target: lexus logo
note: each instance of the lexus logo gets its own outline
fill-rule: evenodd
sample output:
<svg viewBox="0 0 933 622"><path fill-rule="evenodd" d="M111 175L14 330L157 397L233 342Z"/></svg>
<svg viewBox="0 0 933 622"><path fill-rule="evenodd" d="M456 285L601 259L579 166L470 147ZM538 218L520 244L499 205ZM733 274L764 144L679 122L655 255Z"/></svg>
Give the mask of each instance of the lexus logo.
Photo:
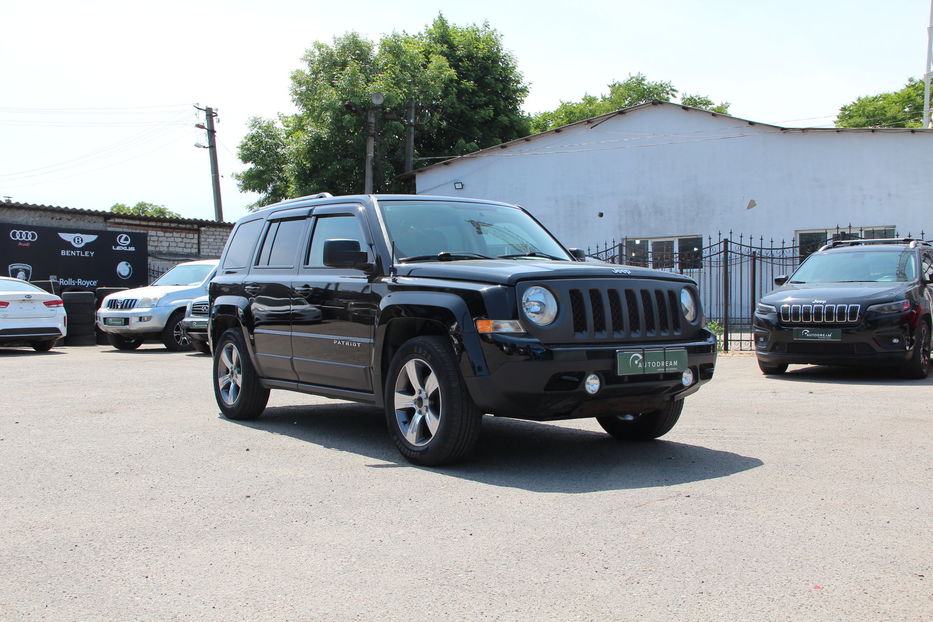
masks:
<svg viewBox="0 0 933 622"><path fill-rule="evenodd" d="M130 236L126 234L119 234L116 239L118 244L122 246L127 246L130 244L131 240Z"/></svg>
<svg viewBox="0 0 933 622"><path fill-rule="evenodd" d="M9 235L11 240L17 241L34 242L38 240L38 235L35 231L21 230L11 230Z"/></svg>
<svg viewBox="0 0 933 622"><path fill-rule="evenodd" d="M60 238L71 243L76 248L81 248L87 244L92 242L97 239L98 235L88 235L73 233L58 233Z"/></svg>

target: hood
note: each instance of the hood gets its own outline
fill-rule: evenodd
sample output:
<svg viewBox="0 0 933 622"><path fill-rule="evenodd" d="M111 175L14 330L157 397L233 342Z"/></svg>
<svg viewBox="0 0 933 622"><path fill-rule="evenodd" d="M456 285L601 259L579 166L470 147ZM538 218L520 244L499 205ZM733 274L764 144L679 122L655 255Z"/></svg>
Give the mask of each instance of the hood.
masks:
<svg viewBox="0 0 933 622"><path fill-rule="evenodd" d="M885 302L905 297L906 283L871 283L859 282L857 283L804 283L796 284L788 283L774 290L763 297L761 301L770 304L812 304L817 301L824 301L828 303L855 303L868 304L878 302Z"/></svg>
<svg viewBox="0 0 933 622"><path fill-rule="evenodd" d="M179 286L150 286L121 291L110 295L108 298L123 299L132 299L153 298L160 299L170 295L172 299L178 299L186 297L195 297L203 294L204 288L197 286L189 286L181 285Z"/></svg>
<svg viewBox="0 0 933 622"><path fill-rule="evenodd" d="M603 263L543 260L533 260L480 259L474 260L418 262L397 265L398 276L402 276L457 280L511 285L524 280L538 280L572 278L595 278L648 279L684 282L694 282L689 278L679 274L638 267Z"/></svg>

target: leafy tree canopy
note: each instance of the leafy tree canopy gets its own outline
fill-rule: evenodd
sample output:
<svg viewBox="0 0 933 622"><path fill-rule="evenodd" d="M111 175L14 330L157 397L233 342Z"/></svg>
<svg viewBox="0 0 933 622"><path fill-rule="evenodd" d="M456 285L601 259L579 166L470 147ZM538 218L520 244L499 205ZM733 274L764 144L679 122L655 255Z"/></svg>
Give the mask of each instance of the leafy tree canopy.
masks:
<svg viewBox="0 0 933 622"><path fill-rule="evenodd" d="M623 81L609 84L609 93L598 96L586 94L580 101L566 102L562 101L558 108L552 111L539 113L532 118L532 129L536 132L542 132L582 120L654 100L670 102L680 93L671 82L652 82L640 72ZM681 104L728 115L729 105L726 101L715 105L712 99L705 96L684 94L681 98Z"/></svg>
<svg viewBox="0 0 933 622"><path fill-rule="evenodd" d="M121 214L160 217L169 218L181 218L181 214L167 209L166 207L146 202L138 202L132 207L122 203L117 203L110 207L110 212Z"/></svg>
<svg viewBox="0 0 933 622"><path fill-rule="evenodd" d="M414 35L394 32L375 43L351 32L334 39L331 44L317 42L304 54L302 68L292 73L291 97L299 112L273 120L253 118L249 132L239 146L238 156L250 167L236 176L241 190L261 193L257 207L290 197L326 191L336 194L363 192L367 116L374 92L386 97L377 111L378 137L375 179L375 191L399 191L407 188L397 177L404 169L406 119L413 103L415 110L415 164L469 152L527 135L530 126L519 108L528 92L512 56L503 48L500 35L488 25L453 26L440 14L425 31Z"/></svg>
<svg viewBox="0 0 933 622"><path fill-rule="evenodd" d="M861 97L849 104L842 106L835 122L836 127L856 127L889 128L922 127L924 85L922 81L910 78L901 90Z"/></svg>

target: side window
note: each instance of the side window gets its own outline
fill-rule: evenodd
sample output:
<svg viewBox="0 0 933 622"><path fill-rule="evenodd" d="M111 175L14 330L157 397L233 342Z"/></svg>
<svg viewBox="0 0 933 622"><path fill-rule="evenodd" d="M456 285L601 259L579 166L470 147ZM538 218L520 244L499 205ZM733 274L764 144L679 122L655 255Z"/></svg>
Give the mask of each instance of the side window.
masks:
<svg viewBox="0 0 933 622"><path fill-rule="evenodd" d="M250 262L252 252L261 229L263 221L261 219L242 223L234 231L232 239L228 243L223 266L224 269L235 269L244 268L248 266Z"/></svg>
<svg viewBox="0 0 933 622"><path fill-rule="evenodd" d="M306 258L305 265L314 266L324 266L323 259L324 241L331 239L350 239L359 241L362 250L367 251L368 245L359 221L356 217L347 215L317 217L309 252Z"/></svg>
<svg viewBox="0 0 933 622"><path fill-rule="evenodd" d="M925 252L922 256L921 265L921 275L928 279L928 280L933 279L933 253L929 252Z"/></svg>
<svg viewBox="0 0 933 622"><path fill-rule="evenodd" d="M272 222L267 230L257 261L257 266L266 267L272 266L279 267L293 267L306 222L305 218Z"/></svg>

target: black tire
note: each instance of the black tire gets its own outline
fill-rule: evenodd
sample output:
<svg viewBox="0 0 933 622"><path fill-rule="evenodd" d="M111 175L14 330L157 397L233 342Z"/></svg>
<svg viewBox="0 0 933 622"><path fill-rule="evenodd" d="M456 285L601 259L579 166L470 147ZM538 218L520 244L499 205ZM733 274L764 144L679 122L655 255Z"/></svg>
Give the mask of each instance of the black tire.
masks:
<svg viewBox="0 0 933 622"><path fill-rule="evenodd" d="M31 344L34 350L38 352L46 352L51 350L55 344L55 340L46 340L44 341L36 341Z"/></svg>
<svg viewBox="0 0 933 622"><path fill-rule="evenodd" d="M210 354L211 352L210 346L208 342L204 341L196 340L192 339L191 342L195 350L201 353Z"/></svg>
<svg viewBox="0 0 933 622"><path fill-rule="evenodd" d="M136 350L143 342L143 338L135 338L125 337L121 335L112 333L107 333L107 340L113 347L119 350Z"/></svg>
<svg viewBox="0 0 933 622"><path fill-rule="evenodd" d="M257 418L264 410L268 400L270 390L261 386L258 375L253 366L243 341L242 333L236 329L229 329L223 333L216 346L213 359L213 386L216 401L221 411L226 418L233 420L251 420Z"/></svg>
<svg viewBox="0 0 933 622"><path fill-rule="evenodd" d="M758 358L758 365L762 373L766 375L781 375L785 373L789 365L785 363L769 364L764 363Z"/></svg>
<svg viewBox="0 0 933 622"><path fill-rule="evenodd" d="M923 320L921 320L915 337L913 350L909 361L902 369L903 376L910 379L923 379L927 378L929 372L931 351L930 332L929 325Z"/></svg>
<svg viewBox="0 0 933 622"><path fill-rule="evenodd" d="M389 368L385 389L386 402L385 411L389 432L402 455L412 463L433 466L451 463L466 457L474 448L479 436L483 413L474 404L461 377L457 361L449 338L434 336L424 336L412 339L403 344L395 354Z"/></svg>
<svg viewBox="0 0 933 622"><path fill-rule="evenodd" d="M631 415L618 415L596 418L605 431L618 440L635 441L649 441L661 437L672 429L679 419L683 408L684 400L674 400L660 409L643 413Z"/></svg>
<svg viewBox="0 0 933 622"><path fill-rule="evenodd" d="M191 341L187 336L182 327L181 322L184 318L184 309L179 309L172 313L161 333L161 339L166 348L171 351L189 351L193 349Z"/></svg>

